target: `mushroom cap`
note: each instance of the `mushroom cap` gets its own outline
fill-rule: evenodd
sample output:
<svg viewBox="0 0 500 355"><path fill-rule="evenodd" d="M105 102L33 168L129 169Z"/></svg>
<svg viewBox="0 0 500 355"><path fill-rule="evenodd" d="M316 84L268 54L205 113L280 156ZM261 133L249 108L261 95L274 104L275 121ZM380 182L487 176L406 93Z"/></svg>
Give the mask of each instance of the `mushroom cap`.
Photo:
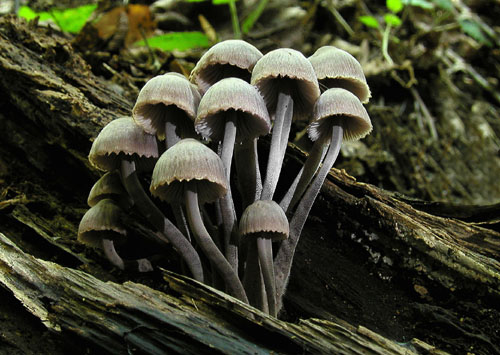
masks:
<svg viewBox="0 0 500 355"><path fill-rule="evenodd" d="M150 188L151 194L171 203L184 203L184 192L188 183L196 183L197 185L199 203L212 202L226 194L228 187L227 180L222 162L218 155L202 143L194 139L189 138L179 141L161 155L153 171Z"/></svg>
<svg viewBox="0 0 500 355"><path fill-rule="evenodd" d="M126 191L122 184L119 174L117 170L113 170L104 174L92 187L87 200L88 205L92 207L97 204L101 200L107 198L113 199L115 201L124 208L128 208L132 206L133 202Z"/></svg>
<svg viewBox="0 0 500 355"><path fill-rule="evenodd" d="M226 120L232 113L236 112L237 114L233 116L236 120L235 124L237 128L236 141L240 142L246 139L252 139L269 133L271 125L269 115L266 106L262 97L256 88L243 80L238 78L225 78L211 86L201 99L195 124L196 131L204 137L212 140L219 141L223 140Z"/></svg>
<svg viewBox="0 0 500 355"><path fill-rule="evenodd" d="M122 222L122 210L112 199L102 199L85 213L80 222L78 232L78 241L84 244L94 247L100 247L102 239L109 239L114 241L123 240L126 235L126 229Z"/></svg>
<svg viewBox="0 0 500 355"><path fill-rule="evenodd" d="M190 81L197 85L203 95L211 85L223 78L232 77L237 77L249 82L252 70L255 64L263 55L258 49L249 43L242 40L233 39L220 42L211 47L200 59L191 73L190 77Z"/></svg>
<svg viewBox="0 0 500 355"><path fill-rule="evenodd" d="M96 138L93 143L88 157L91 165L100 170L105 171L110 171L119 168L120 164L122 158L133 159L136 163L138 170L151 171L158 156L158 147L155 135L147 134L141 127L136 124L132 117L121 117L110 122L102 129Z"/></svg>
<svg viewBox="0 0 500 355"><path fill-rule="evenodd" d="M371 121L366 110L356 95L345 89L341 88L332 88L322 93L314 108L313 117L308 127L308 134L312 141L322 138L331 133L331 126L334 124L341 124L343 128L343 139L347 141L361 139L370 133L372 129Z"/></svg>
<svg viewBox="0 0 500 355"><path fill-rule="evenodd" d="M254 237L261 237L270 239L273 241L278 241L288 238L289 232L289 223L283 209L274 200L257 200L246 208L242 215L239 226L241 236Z"/></svg>
<svg viewBox="0 0 500 355"><path fill-rule="evenodd" d="M165 139L165 123L168 119L176 125L179 137L195 137L193 122L196 116L196 112L200 99L200 95L196 87L190 83L188 79L181 74L172 72L157 76L149 80L140 91L132 112L135 121L149 134L156 134L160 140Z"/></svg>
<svg viewBox="0 0 500 355"><path fill-rule="evenodd" d="M261 58L256 64L252 73L251 84L257 87L264 99L271 117L274 117L279 92L283 87L288 89L294 101L293 112L295 119L306 119L309 117L315 102L319 96L320 92L317 77L311 64L303 54L298 51L288 48L279 48L268 53Z"/></svg>
<svg viewBox="0 0 500 355"><path fill-rule="evenodd" d="M314 54L308 58L314 69L318 79L319 83L327 88L340 87L350 91L358 97L362 103L368 103L371 93L360 63L349 53L343 50L333 46L323 46L316 50Z"/></svg>

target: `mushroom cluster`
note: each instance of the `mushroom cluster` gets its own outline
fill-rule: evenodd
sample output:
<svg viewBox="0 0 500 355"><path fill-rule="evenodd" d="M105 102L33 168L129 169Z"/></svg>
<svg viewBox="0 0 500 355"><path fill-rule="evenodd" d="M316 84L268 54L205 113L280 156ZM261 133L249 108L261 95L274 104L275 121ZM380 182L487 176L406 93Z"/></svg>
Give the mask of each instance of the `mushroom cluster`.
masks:
<svg viewBox="0 0 500 355"><path fill-rule="evenodd" d="M290 273L294 252L307 217L317 195L339 152L342 141L359 139L370 133L372 126L363 104L368 101L370 94L361 66L349 53L331 46L320 47L309 59L294 49L280 48L263 55L257 48L242 40L227 40L214 45L201 58L188 78L176 73L168 73L154 77L140 91L131 116L115 119L105 126L92 144L88 160L97 169L106 172L91 190L88 200L90 208L83 217L78 232L78 240L90 246L101 248L111 264L120 269L130 268L139 271L150 271L155 266L147 259L123 260L115 248L128 234L123 219L133 208L150 223L160 244L170 244L179 255L190 277L217 288L273 316L278 315ZM314 143L305 164L283 196L278 199L275 194L292 124L296 120L309 120L308 135ZM268 157L259 157L257 146L259 137L271 134Z"/></svg>

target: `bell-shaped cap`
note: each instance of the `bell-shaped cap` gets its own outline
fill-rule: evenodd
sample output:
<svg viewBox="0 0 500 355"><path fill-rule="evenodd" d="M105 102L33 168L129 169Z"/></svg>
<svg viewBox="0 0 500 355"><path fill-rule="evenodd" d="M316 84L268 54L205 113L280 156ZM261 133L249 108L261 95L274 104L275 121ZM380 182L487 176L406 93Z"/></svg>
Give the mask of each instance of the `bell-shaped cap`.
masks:
<svg viewBox="0 0 500 355"><path fill-rule="evenodd" d="M187 184L196 184L200 203L212 202L226 194L228 186L222 161L217 154L200 142L194 139L188 138L178 142L162 154L154 168L150 188L151 194L163 200L172 203L184 203L184 194Z"/></svg>
<svg viewBox="0 0 500 355"><path fill-rule="evenodd" d="M257 200L246 208L242 215L239 226L241 236L267 238L276 241L283 240L289 237L289 223L284 211L275 201L269 200Z"/></svg>
<svg viewBox="0 0 500 355"><path fill-rule="evenodd" d="M366 110L358 98L351 92L341 88L332 88L322 93L314 108L313 117L308 127L308 134L311 140L315 141L320 138L324 138L331 134L331 128L333 124L341 124L343 128L343 139L347 141L361 139L370 133L372 129L371 121Z"/></svg>
<svg viewBox="0 0 500 355"><path fill-rule="evenodd" d="M200 94L195 86L189 82L189 80L181 74L172 72L154 77L147 82L141 90L139 94L132 112L134 120L149 134L157 135L160 140L165 139L165 122L169 119L176 127L178 137L195 137L193 122L196 116L196 112L200 99Z"/></svg>
<svg viewBox="0 0 500 355"><path fill-rule="evenodd" d="M330 88L339 87L350 91L357 96L362 103L368 102L371 95L370 90L368 85L360 63L349 53L343 50L333 46L323 46L316 50L314 54L308 58L314 69L321 87Z"/></svg>
<svg viewBox="0 0 500 355"><path fill-rule="evenodd" d="M78 232L78 241L84 244L94 247L100 247L102 239L107 239L115 241L123 240L126 235L126 230L122 220L122 210L112 199L102 199L85 213L80 222Z"/></svg>
<svg viewBox="0 0 500 355"><path fill-rule="evenodd" d="M225 126L226 121L230 115L235 118L236 132L236 142L241 142L246 139L252 139L269 133L271 124L268 112L266 106L262 97L256 88L243 80L238 78L225 78L211 86L202 98L198 110L198 114L195 123L195 128L197 132L207 139L218 141L222 141L224 136Z"/></svg>
<svg viewBox="0 0 500 355"><path fill-rule="evenodd" d="M117 170L113 170L104 174L92 187L87 200L88 205L92 207L97 204L100 200L108 198L112 199L118 203L121 207L126 209L132 206L133 202L126 191L122 184L119 174Z"/></svg>
<svg viewBox="0 0 500 355"><path fill-rule="evenodd" d="M294 101L293 113L294 119L308 119L315 102L320 94L317 78L311 63L298 51L287 48L279 48L268 53L261 58L256 64L252 73L251 84L257 87L264 99L271 117L274 117L279 92L284 88L288 89Z"/></svg>
<svg viewBox="0 0 500 355"><path fill-rule="evenodd" d="M200 59L191 73L190 77L190 81L197 85L203 95L208 89L208 88L223 78L232 77L237 77L249 82L252 70L255 64L263 55L258 49L249 43L242 40L233 39L220 42L211 47Z"/></svg>
<svg viewBox="0 0 500 355"><path fill-rule="evenodd" d="M158 156L158 147L156 137L147 133L139 126L135 122L131 117L123 117L114 120L107 124L101 131L93 143L88 157L91 165L100 170L105 171L110 171L119 168L122 158L135 160L138 170L151 171Z"/></svg>

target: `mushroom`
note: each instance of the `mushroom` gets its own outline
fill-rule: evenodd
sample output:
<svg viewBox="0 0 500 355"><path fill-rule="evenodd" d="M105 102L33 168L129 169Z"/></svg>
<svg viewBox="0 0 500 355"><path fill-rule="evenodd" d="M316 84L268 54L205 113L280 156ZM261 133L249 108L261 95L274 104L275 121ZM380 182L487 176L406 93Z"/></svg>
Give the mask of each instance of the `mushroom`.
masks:
<svg viewBox="0 0 500 355"><path fill-rule="evenodd" d="M368 85L360 63L349 53L343 50L333 46L323 46L316 50L314 54L308 58L312 65L317 76L320 86L325 89L337 87L346 89L356 95L362 103L367 103L371 95L370 90Z"/></svg>
<svg viewBox="0 0 500 355"><path fill-rule="evenodd" d="M359 140L371 132L372 126L369 116L357 96L342 88L332 88L322 93L314 108L313 119L308 128L309 137L314 141L321 140L328 142L329 147L320 170L300 201L290 221L290 237L282 243L275 259L275 266L279 304L289 277L293 255L305 222L316 197L326 177L333 165L339 153L342 140Z"/></svg>
<svg viewBox="0 0 500 355"><path fill-rule="evenodd" d="M200 142L194 139L187 138L180 141L162 154L154 168L150 188L151 193L164 201L176 203L185 203L189 224L196 242L224 280L228 293L248 304L248 300L242 285L235 271L212 240L203 222L199 205L208 202L213 202L227 193L228 184L222 162L218 155Z"/></svg>
<svg viewBox="0 0 500 355"><path fill-rule="evenodd" d="M273 316L277 316L275 278L274 274L272 244L273 241L281 241L287 238L289 233L289 226L287 218L284 212L278 204L271 200L258 200L246 208L242 215L240 222L240 230L241 236L247 239L255 238L257 246L260 265L262 271L269 309L269 313Z"/></svg>
<svg viewBox="0 0 500 355"><path fill-rule="evenodd" d="M211 86L201 99L195 124L196 131L204 137L213 141L222 141L220 155L225 171L228 184L228 192L221 200L221 206L224 229L225 243L225 255L232 266L237 270L237 241L230 243L231 236L235 222L236 215L229 185L231 172L231 165L235 143L240 143L244 141L252 141L259 136L268 134L270 129L270 119L263 99L255 87L239 78L225 78ZM246 175L251 175L256 172L250 165L247 170L240 175L244 179Z"/></svg>
<svg viewBox="0 0 500 355"><path fill-rule="evenodd" d="M190 81L197 85L202 95L208 90L208 88L223 78L234 77L240 78L248 82L250 81L252 70L255 64L263 55L259 50L249 43L242 40L233 39L220 42L211 47L200 59L191 73L190 77Z"/></svg>
<svg viewBox="0 0 500 355"><path fill-rule="evenodd" d="M313 55L308 58L312 65L316 74L321 88L343 88L351 92L358 97L362 103L367 103L371 95L361 65L350 53L333 46L322 46ZM310 152L305 164L299 173L294 182L287 192L280 204L285 211L291 211L295 206L309 184L324 157L327 147L322 140L316 140Z"/></svg>
<svg viewBox="0 0 500 355"><path fill-rule="evenodd" d="M157 237L164 243L170 242L186 263L193 276L196 280L203 281L203 273L199 256L195 249L170 220L166 218L145 192L137 176L137 169L147 169L151 170L158 156L158 150L156 137L145 132L135 122L131 117L123 117L112 121L103 128L93 143L89 155L89 160L93 166L100 170L109 171L120 168L122 182L128 193L140 211L160 233Z"/></svg>
<svg viewBox="0 0 500 355"><path fill-rule="evenodd" d="M78 232L78 241L92 247L100 247L111 264L121 270L125 270L126 265L134 265L135 269L141 272L153 271L153 267L148 259L139 259L132 262L126 262L120 257L115 248L114 241L123 241L127 233L125 227L122 222L122 210L112 199L104 198L98 202L85 213L80 222Z"/></svg>
<svg viewBox="0 0 500 355"><path fill-rule="evenodd" d="M113 170L105 173L92 187L87 200L88 205L92 207L96 204L101 200L105 198L110 198L116 201L122 208L126 209L130 208L133 204L133 202L128 194L124 188L120 179L120 175L117 170Z"/></svg>
<svg viewBox="0 0 500 355"><path fill-rule="evenodd" d="M149 134L157 135L160 140L166 140L166 149L170 147L182 138L195 137L193 122L196 116L196 112L200 99L200 95L196 87L190 83L188 79L181 74L172 72L157 76L149 80L140 91L132 112L134 120Z"/></svg>
<svg viewBox="0 0 500 355"><path fill-rule="evenodd" d="M270 116L274 118L274 122L266 174L261 195L261 199L265 200L272 199L278 181L282 163L287 144L292 118L300 119L307 118L320 93L317 79L311 64L300 52L292 49L282 48L272 51L263 56L256 64L252 73L251 83L258 88L266 103Z"/></svg>

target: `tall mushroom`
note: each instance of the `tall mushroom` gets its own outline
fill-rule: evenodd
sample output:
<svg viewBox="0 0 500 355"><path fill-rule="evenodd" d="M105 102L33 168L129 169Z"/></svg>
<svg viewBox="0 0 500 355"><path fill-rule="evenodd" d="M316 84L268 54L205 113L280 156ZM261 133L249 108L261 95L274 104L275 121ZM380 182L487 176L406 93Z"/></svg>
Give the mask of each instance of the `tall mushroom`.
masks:
<svg viewBox="0 0 500 355"><path fill-rule="evenodd" d="M242 215L240 223L240 232L242 236L247 239L255 239L255 241L249 240L250 244L253 242L257 244L258 256L264 280L269 309L269 313L273 316L277 316L275 277L274 272L273 261L272 242L285 240L288 236L289 232L289 224L286 215L279 205L275 201L269 200L258 200L246 208ZM258 285L253 286L258 288Z"/></svg>
<svg viewBox="0 0 500 355"><path fill-rule="evenodd" d="M228 186L228 193L221 199L221 206L224 225L224 233L225 237L224 244L226 257L235 270L237 269L237 241L230 243L231 234L237 237L233 232L235 221L235 213L229 185L231 173L231 165L235 143L239 143L247 141L252 141L259 136L269 133L270 127L270 119L263 99L255 87L239 78L225 78L211 86L201 99L195 124L196 131L204 137L213 141L223 142L220 156L225 169ZM243 173L242 180L256 172L250 165ZM250 156L249 160L256 158Z"/></svg>
<svg viewBox="0 0 500 355"><path fill-rule="evenodd" d="M313 119L308 128L309 137L313 140L322 140L329 143L329 147L320 170L298 204L290 223L290 237L282 243L275 259L275 265L278 300L283 296L290 272L293 257L301 232L314 201L326 177L333 165L338 155L342 140L356 140L362 138L371 132L372 125L367 112L357 97L347 90L340 88L332 88L322 93L314 108Z"/></svg>
<svg viewBox="0 0 500 355"><path fill-rule="evenodd" d="M248 304L248 300L242 285L235 271L212 240L203 222L199 205L208 202L212 202L224 195L227 191L228 184L222 162L217 154L198 141L190 138L180 141L162 154L154 168L150 188L151 193L159 198L168 202L185 203L190 227L197 243L207 257L212 263L224 280L227 289L230 294Z"/></svg>
<svg viewBox="0 0 500 355"><path fill-rule="evenodd" d="M261 199L266 200L272 199L276 188L287 143L293 117L300 119L307 118L320 93L317 79L311 64L300 52L292 49L282 48L271 51L263 56L256 64L252 73L251 83L257 87L264 98L270 115L274 120L269 156L267 164L267 169L262 192Z"/></svg>
<svg viewBox="0 0 500 355"><path fill-rule="evenodd" d="M158 237L165 243L170 242L186 263L195 279L203 282L203 273L199 256L195 249L176 227L163 214L151 200L142 187L137 175L137 168L151 171L158 156L158 150L156 137L145 132L135 122L131 117L122 117L112 121L103 128L93 143L89 155L89 160L93 166L102 171L109 171L120 168L123 185L140 211L160 233Z"/></svg>

